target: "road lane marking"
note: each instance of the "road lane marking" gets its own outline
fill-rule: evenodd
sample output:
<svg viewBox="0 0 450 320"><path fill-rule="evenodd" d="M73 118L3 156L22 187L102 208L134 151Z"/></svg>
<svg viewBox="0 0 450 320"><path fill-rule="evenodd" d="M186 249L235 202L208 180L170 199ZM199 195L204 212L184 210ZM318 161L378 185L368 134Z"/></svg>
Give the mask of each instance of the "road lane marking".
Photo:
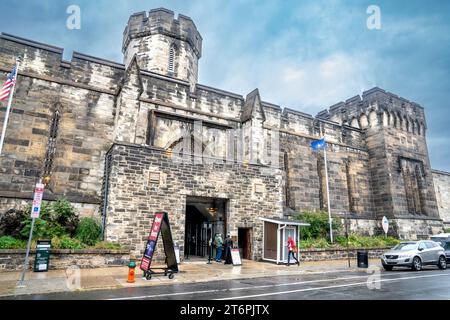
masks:
<svg viewBox="0 0 450 320"><path fill-rule="evenodd" d="M314 283L323 282L337 281L357 279L364 278L368 278L371 274L366 274L368 275L358 276L342 277L338 278L324 279L311 280L291 283L286 283L267 285L251 286L234 288L220 289L215 289L199 291L184 292L161 294L150 295L131 297L115 298L105 299L108 300L127 300L142 299L162 297L169 296L188 295L193 294L212 293L232 291L238 291L255 289L272 288L276 287L297 285ZM385 273L384 276L398 275L398 273Z"/></svg>
<svg viewBox="0 0 450 320"><path fill-rule="evenodd" d="M254 295L250 295L234 297L215 299L213 300L230 300L245 299L259 297L285 294L303 292L310 291L314 291L328 289L347 287L363 285L367 285L367 281L363 282L339 285L329 286L314 288L307 288L294 290L277 292L261 294ZM450 276L450 274L446 274L432 275L428 275L412 277L403 277L391 279L385 279L372 281L375 282L387 282L385 281L391 282L411 279L426 278L431 277L446 276Z"/></svg>

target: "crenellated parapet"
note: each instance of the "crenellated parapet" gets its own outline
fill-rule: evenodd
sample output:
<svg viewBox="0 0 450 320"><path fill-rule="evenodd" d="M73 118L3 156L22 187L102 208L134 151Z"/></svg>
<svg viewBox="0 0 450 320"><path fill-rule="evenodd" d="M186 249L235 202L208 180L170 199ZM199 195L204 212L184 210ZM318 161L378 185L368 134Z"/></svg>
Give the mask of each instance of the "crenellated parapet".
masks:
<svg viewBox="0 0 450 320"><path fill-rule="evenodd" d="M202 53L202 38L191 18L190 18L179 13L177 20L173 11L163 8L149 10L148 16L145 11L133 14L129 19L128 23L124 31L122 51L125 53L131 39L148 35L157 34L162 34L188 42L197 56L200 60Z"/></svg>
<svg viewBox="0 0 450 320"><path fill-rule="evenodd" d="M379 126L389 127L419 135L425 135L426 123L423 107L416 103L376 87L362 93L362 96L357 95L349 99L344 102L340 102L320 112L317 116L318 118L330 120L362 129Z"/></svg>
<svg viewBox="0 0 450 320"><path fill-rule="evenodd" d="M190 91L195 92L195 87L198 81L198 61L201 57L202 53L202 38L193 21L189 17L179 14L176 19L173 11L162 8L151 10L149 13L143 12L136 13L131 16L123 34L123 42L122 49L124 56L124 62L127 68L136 56L140 69L183 80L190 82Z"/></svg>

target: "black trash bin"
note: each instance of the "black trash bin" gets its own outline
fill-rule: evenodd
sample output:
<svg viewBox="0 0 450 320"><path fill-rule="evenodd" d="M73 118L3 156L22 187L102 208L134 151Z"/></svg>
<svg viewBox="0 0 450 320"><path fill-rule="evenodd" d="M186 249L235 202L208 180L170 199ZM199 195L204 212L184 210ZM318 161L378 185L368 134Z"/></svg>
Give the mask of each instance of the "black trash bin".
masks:
<svg viewBox="0 0 450 320"><path fill-rule="evenodd" d="M366 251L358 251L357 254L357 262L358 268L368 268L368 252Z"/></svg>

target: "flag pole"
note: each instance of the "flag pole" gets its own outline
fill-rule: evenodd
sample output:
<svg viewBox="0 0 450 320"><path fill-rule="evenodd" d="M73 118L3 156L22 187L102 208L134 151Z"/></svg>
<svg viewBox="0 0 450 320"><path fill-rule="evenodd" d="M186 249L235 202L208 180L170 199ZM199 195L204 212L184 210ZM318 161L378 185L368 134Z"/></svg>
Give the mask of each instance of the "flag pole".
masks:
<svg viewBox="0 0 450 320"><path fill-rule="evenodd" d="M1 157L2 153L7 126L9 120L9 116L12 104L15 88L17 82L19 66L20 64L20 58L16 58L16 66L15 73L16 73L13 86L11 92L9 96L7 108L4 121L3 126L2 132L0 140L0 155Z"/></svg>
<svg viewBox="0 0 450 320"><path fill-rule="evenodd" d="M330 236L330 240L332 244L333 242L333 232L332 227L331 208L330 202L329 187L328 172L327 159L327 155L326 150L327 144L325 138L323 138L325 143L324 150L324 156L325 168L326 184L327 198L328 212L329 218Z"/></svg>

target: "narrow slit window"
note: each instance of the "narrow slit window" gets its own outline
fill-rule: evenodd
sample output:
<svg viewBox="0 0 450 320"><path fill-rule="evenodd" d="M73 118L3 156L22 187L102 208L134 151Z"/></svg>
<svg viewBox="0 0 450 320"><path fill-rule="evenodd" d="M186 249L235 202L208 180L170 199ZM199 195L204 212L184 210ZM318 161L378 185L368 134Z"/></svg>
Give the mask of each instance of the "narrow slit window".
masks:
<svg viewBox="0 0 450 320"><path fill-rule="evenodd" d="M174 63L175 65L175 47L173 46L171 46L169 54L169 60L168 71L173 73L175 68Z"/></svg>
<svg viewBox="0 0 450 320"><path fill-rule="evenodd" d="M47 147L44 165L44 176L50 176L52 167L53 165L53 161L56 150L56 141L58 130L60 118L60 113L59 111L55 111L51 124L50 129Z"/></svg>

